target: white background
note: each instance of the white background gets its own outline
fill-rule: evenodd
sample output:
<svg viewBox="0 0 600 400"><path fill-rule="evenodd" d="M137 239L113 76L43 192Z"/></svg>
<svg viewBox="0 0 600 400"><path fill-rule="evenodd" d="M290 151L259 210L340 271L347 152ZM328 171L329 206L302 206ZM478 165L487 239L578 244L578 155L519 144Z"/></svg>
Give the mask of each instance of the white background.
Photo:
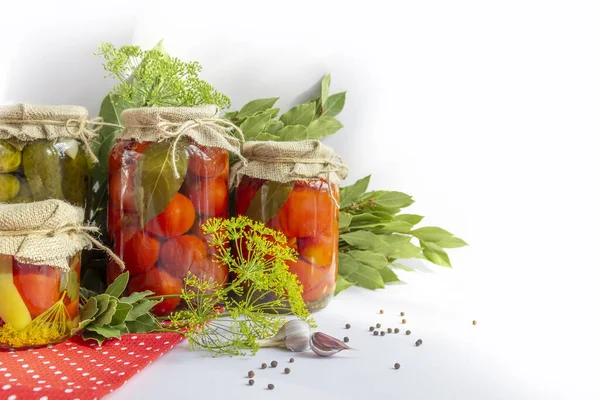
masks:
<svg viewBox="0 0 600 400"><path fill-rule="evenodd" d="M372 189L396 189L412 194L417 202L408 211L427 215L423 223L444 227L467 241L471 246L450 252L454 270L429 265L414 273L400 273L408 284L373 293L357 289L348 290L317 318L322 330L344 337L341 325L352 322L352 344L361 350L328 360L298 358L293 374L284 378L269 372L279 398L354 398L381 395L412 399L568 399L598 398L599 347L598 312L600 217L598 137L600 122L600 7L596 1L478 1L223 1L102 1L2 2L0 30L0 103L23 102L84 105L94 114L113 82L104 77L100 59L92 54L102 41L153 47L162 37L170 54L201 61L205 79L232 98L235 109L254 98L280 96L282 108L309 98L324 73L332 72L332 91L348 90L347 106L340 116L345 128L326 142L335 147L352 170L348 182L372 173ZM266 397L263 378L255 388L244 387L243 373L276 356L281 362L288 354L262 352L255 358L215 360L179 349L139 375L113 398L216 397ZM372 338L364 330L379 319L395 328L399 311L406 311L410 327L425 343L418 349L410 345L417 337ZM389 369L397 361L404 365L399 372ZM375 313L386 308L385 319Z"/></svg>

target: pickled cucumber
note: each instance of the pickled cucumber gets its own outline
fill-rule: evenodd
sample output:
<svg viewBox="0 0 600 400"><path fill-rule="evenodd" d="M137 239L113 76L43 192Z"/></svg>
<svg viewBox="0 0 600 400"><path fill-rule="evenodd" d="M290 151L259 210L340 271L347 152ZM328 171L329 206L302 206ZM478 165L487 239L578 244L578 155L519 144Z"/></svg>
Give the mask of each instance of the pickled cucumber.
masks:
<svg viewBox="0 0 600 400"><path fill-rule="evenodd" d="M32 194L31 189L26 179L23 177L20 181L20 189L17 195L11 200L7 202L11 203L25 203L34 202Z"/></svg>
<svg viewBox="0 0 600 400"><path fill-rule="evenodd" d="M18 195L20 188L20 183L19 179L12 175L8 174L0 174L0 202L7 202L12 200Z"/></svg>
<svg viewBox="0 0 600 400"><path fill-rule="evenodd" d="M13 282L12 261L12 256L0 255L0 317L2 320L18 330L24 329L32 320L26 305Z"/></svg>
<svg viewBox="0 0 600 400"><path fill-rule="evenodd" d="M24 148L22 158L23 166L25 175L29 183L34 200L37 201L49 199L54 199L65 200L62 189L61 174L61 156L59 150L55 147L53 142L45 141L40 141L29 144Z"/></svg>
<svg viewBox="0 0 600 400"><path fill-rule="evenodd" d="M84 208L89 181L89 166L86 154L82 151L78 151L74 158L67 156L63 158L63 166L62 189L66 200L71 203Z"/></svg>
<svg viewBox="0 0 600 400"><path fill-rule="evenodd" d="M15 171L20 166L21 162L21 152L11 144L4 140L0 140L0 173L9 173Z"/></svg>

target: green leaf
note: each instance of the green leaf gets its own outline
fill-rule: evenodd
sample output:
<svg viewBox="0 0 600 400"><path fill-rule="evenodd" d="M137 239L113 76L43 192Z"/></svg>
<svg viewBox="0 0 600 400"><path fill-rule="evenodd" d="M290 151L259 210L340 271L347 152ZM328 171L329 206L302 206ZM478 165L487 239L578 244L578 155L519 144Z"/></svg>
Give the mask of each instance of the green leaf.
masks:
<svg viewBox="0 0 600 400"><path fill-rule="evenodd" d="M400 258L406 259L420 257L422 249L420 247L416 246L408 241L404 242L399 241L395 244L389 244L388 250L385 255L388 257L395 259ZM393 236L398 236L397 234Z"/></svg>
<svg viewBox="0 0 600 400"><path fill-rule="evenodd" d="M124 125L121 119L121 114L129 105L122 97L116 94L110 93L103 100L101 104L98 116L101 117L103 122L122 126ZM108 152L112 146L112 141L114 141L114 135L123 129L107 125L103 125L98 132L100 140L100 147L103 146L109 150L101 154L98 151L97 155L102 155L102 158L99 157L101 163L104 170L107 171Z"/></svg>
<svg viewBox="0 0 600 400"><path fill-rule="evenodd" d="M395 220L407 222L413 225L415 225L419 223L424 217L419 215L411 214L399 214L394 217Z"/></svg>
<svg viewBox="0 0 600 400"><path fill-rule="evenodd" d="M280 108L272 108L262 112L263 114L268 115L272 118L274 118L279 114Z"/></svg>
<svg viewBox="0 0 600 400"><path fill-rule="evenodd" d="M115 312L110 323L113 327L124 323L132 309L134 308L133 305L121 302L118 302Z"/></svg>
<svg viewBox="0 0 600 400"><path fill-rule="evenodd" d="M247 118L252 116L259 112L261 112L272 108L279 98L269 98L259 99L251 101L242 107L239 112L237 116L239 118Z"/></svg>
<svg viewBox="0 0 600 400"><path fill-rule="evenodd" d="M121 333L119 329L109 326L103 326L93 325L87 327L87 331L94 332L101 336L105 338L119 338L121 337Z"/></svg>
<svg viewBox="0 0 600 400"><path fill-rule="evenodd" d="M310 123L314 120L315 116L315 103L311 102L298 105L292 108L283 114L280 119L286 126L297 125L308 127Z"/></svg>
<svg viewBox="0 0 600 400"><path fill-rule="evenodd" d="M454 237L451 233L441 228L437 227L422 227L412 231L410 233L417 238L424 241L431 242L437 242L443 239Z"/></svg>
<svg viewBox="0 0 600 400"><path fill-rule="evenodd" d="M366 191L368 187L370 180L370 175L359 180L352 185L341 188L340 193L340 207L343 208L347 207L358 200Z"/></svg>
<svg viewBox="0 0 600 400"><path fill-rule="evenodd" d="M101 346L106 338L103 336L95 332L89 331L84 331L82 334L82 338L87 341L88 340L94 340L97 342L98 346Z"/></svg>
<svg viewBox="0 0 600 400"><path fill-rule="evenodd" d="M352 214L343 211L339 213L339 224L338 229L341 230L350 226L353 217Z"/></svg>
<svg viewBox="0 0 600 400"><path fill-rule="evenodd" d="M378 216L371 213L362 213L353 215L352 222L352 227L359 227L362 225L373 225L375 224L380 225L384 225L386 219L391 219L391 216Z"/></svg>
<svg viewBox="0 0 600 400"><path fill-rule="evenodd" d="M378 233L409 233L413 227L413 224L405 221L395 220L397 221L386 222L382 227L378 229Z"/></svg>
<svg viewBox="0 0 600 400"><path fill-rule="evenodd" d="M276 215L287 200L294 187L294 182L284 183L273 181L266 181L261 187L251 201L245 215L257 221L265 223L267 222Z"/></svg>
<svg viewBox="0 0 600 400"><path fill-rule="evenodd" d="M117 298L122 295L126 288L129 280L129 272L127 271L118 276L113 283L108 286L105 292L106 295L112 296Z"/></svg>
<svg viewBox="0 0 600 400"><path fill-rule="evenodd" d="M366 200L374 200L377 205L386 208L390 208L394 209L399 208L404 208L409 206L414 202L411 196L401 192L395 191L375 191L367 194L364 198Z"/></svg>
<svg viewBox="0 0 600 400"><path fill-rule="evenodd" d="M135 321L127 321L126 324L128 329L130 333L148 333L160 328L161 326L155 318L148 314L144 314Z"/></svg>
<svg viewBox="0 0 600 400"><path fill-rule="evenodd" d="M359 249L364 250L375 250L379 248L387 246L387 243L383 241L380 237L371 232L367 231L360 230L360 231L351 232L340 235L340 238L350 245Z"/></svg>
<svg viewBox="0 0 600 400"><path fill-rule="evenodd" d="M224 114L224 118L231 119L235 119L237 116L239 112L237 111L231 111L233 112L228 112Z"/></svg>
<svg viewBox="0 0 600 400"><path fill-rule="evenodd" d="M131 294L132 295L125 297L123 297L119 300L123 303L133 304L145 298L154 294L154 292L147 290L148 291L139 292L135 292Z"/></svg>
<svg viewBox="0 0 600 400"><path fill-rule="evenodd" d="M408 272L414 272L414 269L403 264L397 262L397 261L395 262L390 264L390 266L401 269Z"/></svg>
<svg viewBox="0 0 600 400"><path fill-rule="evenodd" d="M448 254L440 247L433 243L428 242L424 241L420 241L421 246L425 247L423 249L423 254L425 258L435 264L446 267L452 267L450 261Z"/></svg>
<svg viewBox="0 0 600 400"><path fill-rule="evenodd" d="M160 303L159 299L154 301L148 300L143 300L139 304L135 304L126 319L126 321L135 321L140 317L148 313L156 304Z"/></svg>
<svg viewBox="0 0 600 400"><path fill-rule="evenodd" d="M360 268L355 272L348 276L348 280L355 281L357 285L366 288L374 290L380 288L384 288L385 284L381 276L377 270L364 264L360 264Z"/></svg>
<svg viewBox="0 0 600 400"><path fill-rule="evenodd" d="M311 122L308 126L308 139L320 139L331 135L335 133L344 126L336 119L332 117L327 116L323 116Z"/></svg>
<svg viewBox="0 0 600 400"><path fill-rule="evenodd" d="M92 319L96 314L99 310L97 306L97 299L93 297L88 300L88 301L82 309L80 313L80 317L82 321Z"/></svg>
<svg viewBox="0 0 600 400"><path fill-rule="evenodd" d="M307 139L308 133L306 126L296 125L288 125L283 128L277 132L278 138L281 141L298 141Z"/></svg>
<svg viewBox="0 0 600 400"><path fill-rule="evenodd" d="M320 111L324 111L324 106L323 106L327 101L329 96L329 92L331 80L331 78L330 74L328 74L322 79L321 84L321 94L320 101L322 105L322 110Z"/></svg>
<svg viewBox="0 0 600 400"><path fill-rule="evenodd" d="M268 133L272 134L276 133L284 127L284 126L283 122L276 120L270 120L266 125L264 129L265 132ZM277 139L276 135L275 137L274 135L275 139Z"/></svg>
<svg viewBox="0 0 600 400"><path fill-rule="evenodd" d="M262 132L264 133L261 133L252 139L254 141L279 141L280 139L279 137L268 133Z"/></svg>
<svg viewBox="0 0 600 400"><path fill-rule="evenodd" d="M334 295L336 295L345 290L355 285L356 284L347 280L343 277L339 275L338 274L335 291Z"/></svg>
<svg viewBox="0 0 600 400"><path fill-rule="evenodd" d="M352 257L352 258L361 263L367 265L376 269L380 269L388 265L389 263L386 257L381 254L370 251L352 250L347 253Z"/></svg>
<svg viewBox="0 0 600 400"><path fill-rule="evenodd" d="M338 273L344 276L348 276L355 272L360 268L360 264L353 258L349 255L345 253L339 253L338 258Z"/></svg>
<svg viewBox="0 0 600 400"><path fill-rule="evenodd" d="M401 282L394 271L387 267L382 267L384 268L378 269L378 272L382 278L384 283L397 282Z"/></svg>
<svg viewBox="0 0 600 400"><path fill-rule="evenodd" d="M248 118L239 126L242 131L246 140L253 140L258 134L262 133L266 125L272 118L269 114L265 113L261 113L254 116Z"/></svg>
<svg viewBox="0 0 600 400"><path fill-rule="evenodd" d="M109 305L110 300L110 296L109 296L105 294L101 294L97 296L96 295L95 299L97 303L97 310L94 316L98 316L104 313L107 309Z"/></svg>
<svg viewBox="0 0 600 400"><path fill-rule="evenodd" d="M122 335L124 334L128 334L130 333L128 328L125 322L122 323L117 325L115 325L111 326L115 329L118 329Z"/></svg>
<svg viewBox="0 0 600 400"><path fill-rule="evenodd" d="M334 117L340 113L343 109L345 104L346 96L346 92L342 92L340 93L334 94L328 97L323 110L323 116L327 116Z"/></svg>
<svg viewBox="0 0 600 400"><path fill-rule="evenodd" d="M442 239L436 242L437 245L443 248L458 248L463 247L468 245L465 241L457 237L453 236L454 237L446 238Z"/></svg>
<svg viewBox="0 0 600 400"><path fill-rule="evenodd" d="M150 143L144 152L143 156L137 164L135 171L135 183L142 183L134 192L137 205L143 220L144 224L162 212L168 205L182 186L187 171L188 163L187 140L178 140L175 150L175 170L172 160L172 147L174 143L169 141ZM179 175L176 179L176 169Z"/></svg>
<svg viewBox="0 0 600 400"><path fill-rule="evenodd" d="M116 312L118 300L114 298L111 298L108 303L107 309L102 313L98 314L93 324L99 326L106 325L110 324L111 321Z"/></svg>

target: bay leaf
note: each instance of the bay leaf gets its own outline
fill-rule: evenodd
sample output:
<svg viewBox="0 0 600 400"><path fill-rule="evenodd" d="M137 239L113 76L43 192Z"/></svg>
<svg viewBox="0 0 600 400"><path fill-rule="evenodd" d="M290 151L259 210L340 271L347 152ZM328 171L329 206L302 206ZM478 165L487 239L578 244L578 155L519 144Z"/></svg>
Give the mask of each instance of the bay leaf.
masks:
<svg viewBox="0 0 600 400"><path fill-rule="evenodd" d="M257 141L279 141L279 137L275 135L263 132L262 132L252 139L252 140Z"/></svg>
<svg viewBox="0 0 600 400"><path fill-rule="evenodd" d="M400 221L404 221L414 225L418 224L424 217L419 215L413 214L399 214L394 217L394 219Z"/></svg>
<svg viewBox="0 0 600 400"><path fill-rule="evenodd" d="M408 222L404 221L397 220L395 221L387 222L381 227L377 229L377 233L409 233L414 226Z"/></svg>
<svg viewBox="0 0 600 400"><path fill-rule="evenodd" d="M300 125L306 127L314 120L315 116L315 104L311 102L312 103L304 103L296 106L292 108L283 114L280 119L286 126L295 125Z"/></svg>
<svg viewBox="0 0 600 400"><path fill-rule="evenodd" d="M352 250L347 253L349 254L353 259L363 264L365 264L376 269L380 269L387 266L389 263L386 257L381 254L372 251L360 250Z"/></svg>
<svg viewBox="0 0 600 400"><path fill-rule="evenodd" d="M384 267L382 268L377 270L377 271L380 275L384 283L399 282L401 282L395 272L388 267Z"/></svg>
<svg viewBox="0 0 600 400"><path fill-rule="evenodd" d="M453 237L453 234L441 228L432 226L428 226L426 227L422 227L415 230L411 231L411 234L421 240L428 242L437 242L443 239L449 238Z"/></svg>
<svg viewBox="0 0 600 400"><path fill-rule="evenodd" d="M355 259L348 254L344 253L339 253L338 258L338 273L345 276L348 276L355 272L359 269L360 265Z"/></svg>
<svg viewBox="0 0 600 400"><path fill-rule="evenodd" d="M62 188L62 178L61 158L60 153L51 141L37 141L29 144L24 148L23 152L22 161L25 175L29 184L34 200L38 201L50 199L54 199L65 200Z"/></svg>
<svg viewBox="0 0 600 400"><path fill-rule="evenodd" d="M84 341L90 340L94 340L97 342L98 346L101 346L106 338L102 335L95 332L85 330L82 334L82 337Z"/></svg>
<svg viewBox="0 0 600 400"><path fill-rule="evenodd" d="M108 302L106 310L103 312L98 314L93 324L100 326L109 324L111 322L112 318L116 312L118 301L116 298L110 298Z"/></svg>
<svg viewBox="0 0 600 400"><path fill-rule="evenodd" d="M126 288L129 280L129 272L127 271L118 276L106 289L105 294L112 296L117 298L122 295Z"/></svg>
<svg viewBox="0 0 600 400"><path fill-rule="evenodd" d="M364 195L368 187L370 180L370 175L360 179L353 184L340 189L340 207L345 208L349 206L353 203L357 201L362 195Z"/></svg>
<svg viewBox="0 0 600 400"><path fill-rule="evenodd" d="M469 245L463 240L457 237L453 236L451 237L442 239L436 242L437 245L443 248L457 248L467 246Z"/></svg>
<svg viewBox="0 0 600 400"><path fill-rule="evenodd" d="M322 79L321 84L321 94L320 98L321 108L321 113L324 109L324 106L326 103L328 99L331 80L331 78L330 74L328 74Z"/></svg>
<svg viewBox="0 0 600 400"><path fill-rule="evenodd" d="M342 92L340 93L334 94L328 97L328 98L323 109L323 114L321 115L327 116L334 117L340 113L343 109L345 104L346 96L346 92Z"/></svg>
<svg viewBox="0 0 600 400"><path fill-rule="evenodd" d="M158 300L144 300L136 304L132 305L132 309L126 319L126 321L135 321L140 317L148 313L156 304L161 302Z"/></svg>
<svg viewBox="0 0 600 400"><path fill-rule="evenodd" d="M353 217L352 214L343 211L339 213L339 225L338 227L340 230L349 227L351 223Z"/></svg>
<svg viewBox="0 0 600 400"><path fill-rule="evenodd" d="M424 241L420 241L422 247L423 245L423 254L425 258L435 264L446 267L452 267L448 254L440 247L434 244L435 243L431 243Z"/></svg>
<svg viewBox="0 0 600 400"><path fill-rule="evenodd" d="M361 264L360 268L352 274L348 276L348 280L356 282L356 285L373 290L385 287L385 284L381 276L377 270L367 265Z"/></svg>
<svg viewBox="0 0 600 400"><path fill-rule="evenodd" d="M287 125L277 132L278 137L280 141L294 141L305 140L308 136L308 132L306 126L296 125Z"/></svg>
<svg viewBox="0 0 600 400"><path fill-rule="evenodd" d="M160 328L161 326L155 318L148 314L144 314L135 321L126 321L127 327L130 333L148 333Z"/></svg>
<svg viewBox="0 0 600 400"><path fill-rule="evenodd" d="M168 205L182 186L186 174L189 161L187 149L187 140L178 140L175 150L175 166L173 165L171 153L173 142L155 142L148 145L135 169L135 186L134 194L139 213L144 224L162 212ZM176 178L175 170L180 175Z"/></svg>
<svg viewBox="0 0 600 400"><path fill-rule="evenodd" d="M154 292L147 290L148 291L140 292L135 292L125 297L121 297L120 301L125 303L132 304L136 303L141 300L145 298L154 294Z"/></svg>
<svg viewBox="0 0 600 400"><path fill-rule="evenodd" d="M242 107L236 117L239 119L251 117L257 113L262 112L269 109L273 107L273 105L277 102L279 98L277 97L275 98L268 98L258 99L251 101Z"/></svg>
<svg viewBox="0 0 600 400"><path fill-rule="evenodd" d="M256 135L260 134L264 130L266 123L273 118L268 114L261 113L259 114L248 118L239 126L242 131L246 140L253 140Z"/></svg>
<svg viewBox="0 0 600 400"><path fill-rule="evenodd" d="M360 231L351 232L340 235L340 238L350 245L359 249L364 250L375 250L379 248L388 246L388 244L382 240L379 236L371 232L367 231L360 230Z"/></svg>
<svg viewBox="0 0 600 400"><path fill-rule="evenodd" d="M409 206L413 203L412 196L406 194L402 192L396 191L374 191L366 194L365 196L361 197L361 201L370 200L374 200L377 206L381 206L384 210L387 209L391 211L397 209L404 208Z"/></svg>
<svg viewBox="0 0 600 400"><path fill-rule="evenodd" d="M326 116L321 116L320 118L316 119L309 124L308 129L308 139L320 139L331 135L335 133L344 126L336 119L332 117Z"/></svg>
<svg viewBox="0 0 600 400"><path fill-rule="evenodd" d="M284 126L283 122L275 120L270 120L266 125L264 129L264 132L272 134L277 132L283 128Z"/></svg>
<svg viewBox="0 0 600 400"><path fill-rule="evenodd" d="M121 337L121 333L119 329L109 326L92 325L85 328L90 332L94 332L103 337L104 338L119 338Z"/></svg>
<svg viewBox="0 0 600 400"><path fill-rule="evenodd" d="M338 275L334 295L336 295L345 290L355 285L355 283L349 281L342 276Z"/></svg>
<svg viewBox="0 0 600 400"><path fill-rule="evenodd" d="M82 321L91 319L95 316L98 311L97 300L95 297L91 297L93 298L90 298L82 309L80 315L80 317Z"/></svg>
<svg viewBox="0 0 600 400"><path fill-rule="evenodd" d="M265 223L267 222L276 215L287 200L294 187L294 182L283 183L272 181L266 181L261 187L251 201L246 213L247 216L257 221Z"/></svg>
<svg viewBox="0 0 600 400"><path fill-rule="evenodd" d="M110 325L116 328L116 326L124 323L130 312L133 308L132 304L128 304L123 302L118 302L116 309L111 321L110 320Z"/></svg>

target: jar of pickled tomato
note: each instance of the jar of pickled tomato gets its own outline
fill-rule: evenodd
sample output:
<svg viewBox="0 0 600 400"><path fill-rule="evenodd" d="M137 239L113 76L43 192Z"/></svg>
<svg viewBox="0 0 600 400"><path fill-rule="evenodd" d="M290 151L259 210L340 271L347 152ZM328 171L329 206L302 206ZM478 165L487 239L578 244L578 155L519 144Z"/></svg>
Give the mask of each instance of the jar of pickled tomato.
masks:
<svg viewBox="0 0 600 400"><path fill-rule="evenodd" d="M298 252L298 261L288 263L289 270L296 275L303 287L303 298L310 312L326 307L333 296L337 278L339 198L338 184L347 176L347 169L332 149L315 140L295 142L250 142L244 145L243 154L247 161L247 165L240 163L234 165L232 172L237 187L236 194L236 213L264 222L268 227L281 231L288 238L288 244Z"/></svg>
<svg viewBox="0 0 600 400"><path fill-rule="evenodd" d="M108 231L113 243L115 253L123 260L130 275L128 287L129 292L151 291L162 296L181 294L185 277L190 273L203 280L222 286L228 279L228 268L214 260L214 249L208 237L202 233L202 223L211 218L228 218L229 151L239 155L239 141L231 133L231 123L218 117L219 110L215 105L190 108L146 108L125 110L121 116L126 128L116 141L109 155L109 184ZM166 316L180 305L180 298L174 296L164 299L153 311L160 316ZM119 273L118 265L110 263L107 271L109 284Z"/></svg>

